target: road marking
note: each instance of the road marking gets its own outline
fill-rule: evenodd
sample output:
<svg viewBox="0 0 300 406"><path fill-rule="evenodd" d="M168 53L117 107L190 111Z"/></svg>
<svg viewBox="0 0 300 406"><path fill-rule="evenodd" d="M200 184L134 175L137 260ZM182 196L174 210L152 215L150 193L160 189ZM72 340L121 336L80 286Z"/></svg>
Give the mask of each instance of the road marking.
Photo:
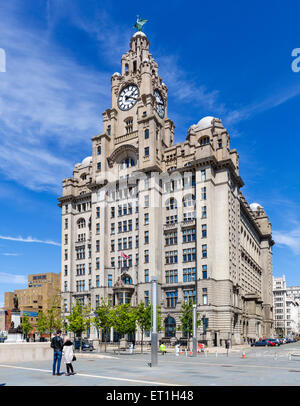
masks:
<svg viewBox="0 0 300 406"><path fill-rule="evenodd" d="M148 384L156 385L169 386L180 386L182 385L176 384L171 384L162 382L150 381L133 379L121 378L111 377L98 375L94 375L86 374L76 373L77 376L82 376L86 377L99 378L109 380L123 381L130 382ZM40 369L34 368L22 367L7 365L0 365L0 367L16 369L29 370L34 371L38 371L42 372L51 373L51 371L47 370Z"/></svg>

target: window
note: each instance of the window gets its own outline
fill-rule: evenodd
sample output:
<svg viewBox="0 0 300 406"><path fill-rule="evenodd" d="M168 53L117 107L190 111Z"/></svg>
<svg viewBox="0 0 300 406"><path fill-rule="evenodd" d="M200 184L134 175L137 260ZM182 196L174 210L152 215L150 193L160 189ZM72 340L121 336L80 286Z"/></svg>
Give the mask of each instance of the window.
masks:
<svg viewBox="0 0 300 406"><path fill-rule="evenodd" d="M107 128L107 135L110 136L111 134L111 125L108 125Z"/></svg>
<svg viewBox="0 0 300 406"><path fill-rule="evenodd" d="M184 249L183 252L183 262L188 262L195 261L196 259L196 248L194 247L195 248Z"/></svg>
<svg viewBox="0 0 300 406"><path fill-rule="evenodd" d="M96 286L97 288L100 287L100 276L98 275L96 275Z"/></svg>
<svg viewBox="0 0 300 406"><path fill-rule="evenodd" d="M202 137L200 140L200 144L201 146L208 145L210 141L209 137Z"/></svg>
<svg viewBox="0 0 300 406"><path fill-rule="evenodd" d="M98 256L96 259L96 270L99 270L100 268L100 259Z"/></svg>
<svg viewBox="0 0 300 406"><path fill-rule="evenodd" d="M65 240L64 244L67 245L68 243L68 236L69 235L65 234Z"/></svg>
<svg viewBox="0 0 300 406"><path fill-rule="evenodd" d="M92 281L90 278L88 282L89 282L89 290L91 290L92 286Z"/></svg>
<svg viewBox="0 0 300 406"><path fill-rule="evenodd" d="M96 234L100 234L100 223L96 223Z"/></svg>
<svg viewBox="0 0 300 406"><path fill-rule="evenodd" d="M144 198L144 207L147 208L149 207L149 195L145 195Z"/></svg>
<svg viewBox="0 0 300 406"><path fill-rule="evenodd" d="M206 206L202 206L202 218L207 218L207 211Z"/></svg>
<svg viewBox="0 0 300 406"><path fill-rule="evenodd" d="M114 218L115 216L115 207L111 207L111 218Z"/></svg>
<svg viewBox="0 0 300 406"><path fill-rule="evenodd" d="M184 301L187 303L191 301L194 303L196 303L196 290L185 290L184 293Z"/></svg>
<svg viewBox="0 0 300 406"><path fill-rule="evenodd" d="M85 220L82 218L78 220L77 225L78 229L85 228L86 224Z"/></svg>
<svg viewBox="0 0 300 406"><path fill-rule="evenodd" d="M205 170L201 170L201 179L202 181L206 180L206 170L204 169Z"/></svg>
<svg viewBox="0 0 300 406"><path fill-rule="evenodd" d="M145 269L144 274L145 279L145 283L149 283L149 269Z"/></svg>
<svg viewBox="0 0 300 406"><path fill-rule="evenodd" d="M100 252L100 240L96 240L96 252Z"/></svg>
<svg viewBox="0 0 300 406"><path fill-rule="evenodd" d="M188 195L183 198L183 206L186 207L194 207L195 205L195 196L191 194Z"/></svg>
<svg viewBox="0 0 300 406"><path fill-rule="evenodd" d="M149 213L145 213L144 216L144 224L147 225L149 224Z"/></svg>
<svg viewBox="0 0 300 406"><path fill-rule="evenodd" d="M85 275L85 264L77 264L76 267L76 274L77 276L84 275Z"/></svg>
<svg viewBox="0 0 300 406"><path fill-rule="evenodd" d="M149 129L146 129L144 132L145 139L149 139Z"/></svg>
<svg viewBox="0 0 300 406"><path fill-rule="evenodd" d="M98 295L96 295L95 302L95 306L97 309L100 305L100 296Z"/></svg>
<svg viewBox="0 0 300 406"><path fill-rule="evenodd" d="M126 134L129 134L133 132L133 118L129 118L125 120L126 130Z"/></svg>
<svg viewBox="0 0 300 406"><path fill-rule="evenodd" d="M145 157L148 157L149 155L149 147L145 147L144 152Z"/></svg>
<svg viewBox="0 0 300 406"><path fill-rule="evenodd" d="M178 216L177 215L173 215L171 216L167 216L166 219L166 224L172 224L177 223L178 219Z"/></svg>
<svg viewBox="0 0 300 406"><path fill-rule="evenodd" d="M101 162L98 162L97 165L97 171L101 171Z"/></svg>
<svg viewBox="0 0 300 406"><path fill-rule="evenodd" d="M149 263L149 250L145 250L144 253L144 261L145 263Z"/></svg>
<svg viewBox="0 0 300 406"><path fill-rule="evenodd" d="M66 204L65 207L65 213L68 214L68 204Z"/></svg>
<svg viewBox="0 0 300 406"><path fill-rule="evenodd" d="M64 283L64 291L67 292L68 292L68 283L66 280Z"/></svg>
<svg viewBox="0 0 300 406"><path fill-rule="evenodd" d="M112 275L110 274L108 274L108 287L112 287Z"/></svg>
<svg viewBox="0 0 300 406"><path fill-rule="evenodd" d="M64 260L68 260L68 251L69 250L65 249L64 256Z"/></svg>
<svg viewBox="0 0 300 406"><path fill-rule="evenodd" d="M177 283L178 281L178 270L167 270L165 274L166 278L166 283L168 284Z"/></svg>
<svg viewBox="0 0 300 406"><path fill-rule="evenodd" d="M97 207L96 210L96 217L99 218L100 218L100 207Z"/></svg>
<svg viewBox="0 0 300 406"><path fill-rule="evenodd" d="M203 288L202 291L203 295L202 293L203 305L207 305L208 303L208 301L207 288Z"/></svg>
<svg viewBox="0 0 300 406"><path fill-rule="evenodd" d="M64 299L64 312L67 312L68 310L67 303L67 299Z"/></svg>
<svg viewBox="0 0 300 406"><path fill-rule="evenodd" d="M206 238L207 236L207 225L205 224L203 225L202 226L202 238Z"/></svg>
<svg viewBox="0 0 300 406"><path fill-rule="evenodd" d="M189 229L184 229L183 232L183 243L190 242L192 242L196 240L196 230L195 228L191 228Z"/></svg>
<svg viewBox="0 0 300 406"><path fill-rule="evenodd" d="M167 201L166 205L166 209L169 210L177 209L177 202L175 198L171 198Z"/></svg>
<svg viewBox="0 0 300 406"><path fill-rule="evenodd" d="M222 148L222 141L220 138L218 141L218 148Z"/></svg>
<svg viewBox="0 0 300 406"><path fill-rule="evenodd" d="M145 307L147 307L149 304L149 291L145 291L144 294Z"/></svg>
<svg viewBox="0 0 300 406"><path fill-rule="evenodd" d="M67 276L68 274L68 265L65 265L64 268L64 276Z"/></svg>
<svg viewBox="0 0 300 406"><path fill-rule="evenodd" d="M178 261L178 254L177 250L173 251L169 251L165 252L165 258L166 264L170 264L177 263Z"/></svg>
<svg viewBox="0 0 300 406"><path fill-rule="evenodd" d="M65 222L65 229L68 229L68 220L66 217Z"/></svg>
<svg viewBox="0 0 300 406"><path fill-rule="evenodd" d="M202 277L203 279L207 279L207 265L202 265Z"/></svg>
<svg viewBox="0 0 300 406"><path fill-rule="evenodd" d="M184 268L183 271L183 280L184 282L188 282L195 281L196 279L196 268L194 267L192 268Z"/></svg>
<svg viewBox="0 0 300 406"><path fill-rule="evenodd" d="M115 223L111 223L111 234L113 234L114 236L115 232Z"/></svg>
<svg viewBox="0 0 300 406"><path fill-rule="evenodd" d="M101 155L101 146L98 146L97 149L97 155Z"/></svg>
<svg viewBox="0 0 300 406"><path fill-rule="evenodd" d="M166 233L165 240L165 245L176 245L177 243L177 231L172 232Z"/></svg>
<svg viewBox="0 0 300 406"><path fill-rule="evenodd" d="M166 292L167 303L167 307L173 308L176 307L177 303L178 294L177 291L168 291L170 292Z"/></svg>
<svg viewBox="0 0 300 406"><path fill-rule="evenodd" d="M201 198L202 200L206 200L206 187L202 187L201 190Z"/></svg>
<svg viewBox="0 0 300 406"><path fill-rule="evenodd" d="M202 245L202 258L207 258L207 245L205 244L206 245Z"/></svg>
<svg viewBox="0 0 300 406"><path fill-rule="evenodd" d="M144 236L144 244L148 244L149 242L149 231L145 231Z"/></svg>

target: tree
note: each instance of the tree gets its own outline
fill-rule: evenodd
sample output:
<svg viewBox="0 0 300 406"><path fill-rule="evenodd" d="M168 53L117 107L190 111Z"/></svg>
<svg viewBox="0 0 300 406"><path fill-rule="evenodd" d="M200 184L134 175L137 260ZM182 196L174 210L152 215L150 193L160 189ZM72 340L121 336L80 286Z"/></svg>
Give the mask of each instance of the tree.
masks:
<svg viewBox="0 0 300 406"><path fill-rule="evenodd" d="M38 312L37 325L37 331L38 331L40 335L45 334L48 328L47 318L45 313L41 310Z"/></svg>
<svg viewBox="0 0 300 406"><path fill-rule="evenodd" d="M125 334L134 333L136 330L136 313L135 309L128 304L123 304L114 307L110 312L110 316L112 321L112 326L119 336ZM119 340L119 354L120 352L120 338Z"/></svg>
<svg viewBox="0 0 300 406"><path fill-rule="evenodd" d="M183 332L182 333L187 335L187 336L189 340L193 333L193 306L194 304L192 299L190 299L189 302L184 302L181 309L181 315L179 318L182 324L179 326L179 330ZM197 319L199 315L197 313L196 318L196 326L198 327L201 323L201 321Z"/></svg>
<svg viewBox="0 0 300 406"><path fill-rule="evenodd" d="M26 339L30 330L31 331L33 329L33 325L29 322L29 316L24 316L20 324L21 327L24 335Z"/></svg>
<svg viewBox="0 0 300 406"><path fill-rule="evenodd" d="M63 323L62 322L61 313L60 300L61 302L60 294L58 293L52 297L49 302L46 310L45 313L47 321L47 330L49 331L50 335L50 341L53 332L62 328Z"/></svg>
<svg viewBox="0 0 300 406"><path fill-rule="evenodd" d="M107 350L107 330L111 328L112 327L111 310L111 306L107 301L106 303L102 297L101 300L101 305L96 309L94 313L95 315L92 320L93 323L98 330L102 329L104 331L105 345L105 353ZM100 342L100 337L99 340Z"/></svg>
<svg viewBox="0 0 300 406"><path fill-rule="evenodd" d="M76 336L80 338L80 349L81 351L82 334L87 328L90 324L91 321L90 316L91 309L87 306L83 306L78 300L73 308L69 316L66 317L68 321L68 330L72 331L76 338Z"/></svg>
<svg viewBox="0 0 300 406"><path fill-rule="evenodd" d="M140 304L135 308L136 316L136 320L139 327L141 331L142 339L141 352L143 352L143 344L144 332L146 331L150 331L151 329L151 318L152 308L150 304L149 305L145 307L144 303L140 301ZM158 331L161 331L162 327L161 316L160 308L158 308L158 320L157 318L158 323L157 324Z"/></svg>

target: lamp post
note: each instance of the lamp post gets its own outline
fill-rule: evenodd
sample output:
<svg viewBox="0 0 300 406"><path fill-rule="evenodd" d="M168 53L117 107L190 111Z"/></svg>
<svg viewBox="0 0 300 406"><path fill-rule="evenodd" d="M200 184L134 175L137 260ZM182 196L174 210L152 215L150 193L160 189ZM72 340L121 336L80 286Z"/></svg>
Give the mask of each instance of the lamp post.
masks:
<svg viewBox="0 0 300 406"><path fill-rule="evenodd" d="M193 357L196 357L197 355L197 313L196 304L193 304Z"/></svg>
<svg viewBox="0 0 300 406"><path fill-rule="evenodd" d="M154 275L151 279L151 303L152 307L151 318L151 366L157 366L157 361L158 341L158 337L157 328L158 322L157 318L158 302L158 278Z"/></svg>

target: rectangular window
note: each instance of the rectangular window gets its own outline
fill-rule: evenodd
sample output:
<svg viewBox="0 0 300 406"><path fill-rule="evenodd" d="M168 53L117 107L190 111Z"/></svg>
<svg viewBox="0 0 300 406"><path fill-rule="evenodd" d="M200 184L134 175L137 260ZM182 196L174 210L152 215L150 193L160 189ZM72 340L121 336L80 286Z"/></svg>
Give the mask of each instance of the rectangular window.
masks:
<svg viewBox="0 0 300 406"><path fill-rule="evenodd" d="M100 268L100 259L98 256L96 259L96 269L99 270Z"/></svg>
<svg viewBox="0 0 300 406"><path fill-rule="evenodd" d="M98 162L97 165L97 171L101 171L101 162Z"/></svg>
<svg viewBox="0 0 300 406"><path fill-rule="evenodd" d="M185 290L184 293L184 301L187 303L191 301L194 303L196 303L196 290Z"/></svg>
<svg viewBox="0 0 300 406"><path fill-rule="evenodd" d="M206 245L202 245L202 258L207 258L207 245L205 244Z"/></svg>
<svg viewBox="0 0 300 406"><path fill-rule="evenodd" d="M207 236L207 225L205 224L203 225L202 226L202 238L206 238Z"/></svg>
<svg viewBox="0 0 300 406"><path fill-rule="evenodd" d="M67 276L68 274L68 265L65 265L64 270L64 275Z"/></svg>
<svg viewBox="0 0 300 406"><path fill-rule="evenodd" d="M149 213L145 213L144 216L144 224L147 225L149 224Z"/></svg>
<svg viewBox="0 0 300 406"><path fill-rule="evenodd" d="M177 263L178 261L178 255L177 250L173 251L169 251L165 252L165 258L166 264L170 264Z"/></svg>
<svg viewBox="0 0 300 406"><path fill-rule="evenodd" d="M202 265L202 277L203 279L207 279L207 265Z"/></svg>
<svg viewBox="0 0 300 406"><path fill-rule="evenodd" d="M149 155L149 147L147 147L144 149L145 153L145 157L148 157Z"/></svg>
<svg viewBox="0 0 300 406"><path fill-rule="evenodd" d="M100 275L96 275L96 286L97 288L100 287Z"/></svg>
<svg viewBox="0 0 300 406"><path fill-rule="evenodd" d="M100 207L97 207L96 210L96 217L99 218L100 216Z"/></svg>
<svg viewBox="0 0 300 406"><path fill-rule="evenodd" d="M100 240L96 240L96 252L100 252Z"/></svg>
<svg viewBox="0 0 300 406"><path fill-rule="evenodd" d="M145 139L149 139L149 129L147 129L144 131Z"/></svg>
<svg viewBox="0 0 300 406"><path fill-rule="evenodd" d="M207 211L206 206L202 206L202 218L207 218Z"/></svg>
<svg viewBox="0 0 300 406"><path fill-rule="evenodd" d="M64 283L64 291L67 292L68 292L68 283L66 280Z"/></svg>
<svg viewBox="0 0 300 406"><path fill-rule="evenodd" d="M145 306L146 308L149 304L149 291L145 291L144 294L145 302Z"/></svg>
<svg viewBox="0 0 300 406"><path fill-rule="evenodd" d="M144 253L144 261L145 263L149 263L149 250L145 250Z"/></svg>
<svg viewBox="0 0 300 406"><path fill-rule="evenodd" d="M114 218L115 216L115 207L111 207L111 218Z"/></svg>
<svg viewBox="0 0 300 406"><path fill-rule="evenodd" d="M184 282L188 282L195 281L196 279L196 268L194 267L190 268L184 268L183 271L183 280Z"/></svg>
<svg viewBox="0 0 300 406"><path fill-rule="evenodd" d="M149 195L145 195L144 198L144 207L147 208L149 207Z"/></svg>
<svg viewBox="0 0 300 406"><path fill-rule="evenodd" d="M96 223L96 234L100 234L100 223Z"/></svg>
<svg viewBox="0 0 300 406"><path fill-rule="evenodd" d="M196 261L196 248L194 247L195 248L184 249L183 252L183 262L187 262Z"/></svg>
<svg viewBox="0 0 300 406"><path fill-rule="evenodd" d="M97 155L101 155L101 146L98 146L97 149Z"/></svg>
<svg viewBox="0 0 300 406"><path fill-rule="evenodd" d="M202 200L206 200L206 187L202 187L201 190L201 198Z"/></svg>
<svg viewBox="0 0 300 406"><path fill-rule="evenodd" d="M68 251L66 248L64 254L64 259L67 260L68 260Z"/></svg>
<svg viewBox="0 0 300 406"><path fill-rule="evenodd" d="M165 238L165 245L176 245L177 243L177 231L172 232L166 233Z"/></svg>
<svg viewBox="0 0 300 406"><path fill-rule="evenodd" d="M95 303L95 307L98 308L100 304L100 296L98 295L96 295L96 296L95 300L96 298Z"/></svg>
<svg viewBox="0 0 300 406"><path fill-rule="evenodd" d="M108 287L112 287L112 275L110 274L108 274Z"/></svg>
<svg viewBox="0 0 300 406"><path fill-rule="evenodd" d="M165 275L166 277L166 282L167 284L178 283L178 270L167 270Z"/></svg>
<svg viewBox="0 0 300 406"><path fill-rule="evenodd" d="M148 283L149 281L149 269L145 269L144 273L145 279L145 283Z"/></svg>
<svg viewBox="0 0 300 406"><path fill-rule="evenodd" d="M201 179L202 181L206 180L206 170L201 170Z"/></svg>
<svg viewBox="0 0 300 406"><path fill-rule="evenodd" d="M183 232L183 243L190 242L192 242L196 240L196 230L195 228L191 228L189 229L184 229Z"/></svg>
<svg viewBox="0 0 300 406"><path fill-rule="evenodd" d="M65 242L64 242L66 246L68 243L68 236L69 235L65 234Z"/></svg>
<svg viewBox="0 0 300 406"><path fill-rule="evenodd" d="M144 244L148 244L149 242L149 231L145 231L144 234Z"/></svg>
<svg viewBox="0 0 300 406"><path fill-rule="evenodd" d="M111 234L115 234L115 223L111 223Z"/></svg>
<svg viewBox="0 0 300 406"><path fill-rule="evenodd" d="M68 229L68 220L66 217L65 222L65 229Z"/></svg>
<svg viewBox="0 0 300 406"><path fill-rule="evenodd" d="M176 307L177 303L178 294L177 291L169 291L171 292L166 292L167 306L167 307L172 308Z"/></svg>

